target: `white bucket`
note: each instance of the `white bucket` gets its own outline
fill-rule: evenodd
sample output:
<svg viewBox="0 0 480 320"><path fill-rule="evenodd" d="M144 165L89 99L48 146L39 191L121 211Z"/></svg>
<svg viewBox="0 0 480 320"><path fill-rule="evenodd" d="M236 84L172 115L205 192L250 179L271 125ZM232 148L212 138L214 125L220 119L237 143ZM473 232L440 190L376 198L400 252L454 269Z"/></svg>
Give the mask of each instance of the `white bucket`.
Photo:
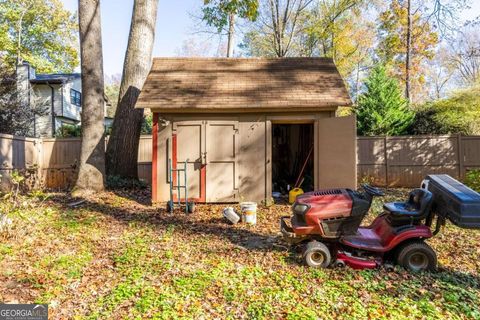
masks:
<svg viewBox="0 0 480 320"><path fill-rule="evenodd" d="M248 224L256 225L256 216L257 204L254 202L243 202L241 203L240 203L242 215L242 221Z"/></svg>
<svg viewBox="0 0 480 320"><path fill-rule="evenodd" d="M240 218L237 213L236 213L232 207L228 207L223 210L223 216L233 224L235 224L239 222Z"/></svg>

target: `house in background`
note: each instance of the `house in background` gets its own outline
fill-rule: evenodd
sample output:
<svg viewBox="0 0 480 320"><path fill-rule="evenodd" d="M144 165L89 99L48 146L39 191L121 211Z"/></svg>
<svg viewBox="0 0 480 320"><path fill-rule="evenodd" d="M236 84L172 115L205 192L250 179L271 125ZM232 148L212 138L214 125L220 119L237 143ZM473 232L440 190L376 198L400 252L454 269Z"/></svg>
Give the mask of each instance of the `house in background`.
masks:
<svg viewBox="0 0 480 320"><path fill-rule="evenodd" d="M195 202L232 202L269 200L274 192L285 193L288 188L303 183L302 188L313 190L324 188L343 187L356 188L356 133L355 116L337 117L336 112L339 106L350 106L351 102L345 84L331 58L255 58L251 59L191 58L155 58L136 105L137 108L150 108L153 114L152 192L153 202L167 201L170 196L169 163L174 168L182 168L185 162L188 169L188 194ZM175 185L178 178L173 174L172 180Z"/></svg>
<svg viewBox="0 0 480 320"><path fill-rule="evenodd" d="M23 63L17 66L16 74L17 82L17 91L21 93L21 98L24 104L42 111L40 115L36 117L30 132L31 136L36 137L53 137L61 126L68 125L79 125L81 120L81 103L82 99L81 86L81 74L77 73L55 74L36 74L35 70L28 62L24 61ZM105 127L107 128L111 126L113 119L106 116L109 103L107 98L103 106L105 114Z"/></svg>

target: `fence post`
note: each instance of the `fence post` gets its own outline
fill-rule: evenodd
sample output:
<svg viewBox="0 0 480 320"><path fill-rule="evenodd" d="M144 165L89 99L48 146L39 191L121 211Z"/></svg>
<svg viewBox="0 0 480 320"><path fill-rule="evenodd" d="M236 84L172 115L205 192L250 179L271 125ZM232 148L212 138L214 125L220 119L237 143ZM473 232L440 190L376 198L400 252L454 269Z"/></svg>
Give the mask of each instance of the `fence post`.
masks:
<svg viewBox="0 0 480 320"><path fill-rule="evenodd" d="M388 136L384 136L384 150L385 168L385 181L386 187L389 187L389 177L388 160L388 149L387 151Z"/></svg>
<svg viewBox="0 0 480 320"><path fill-rule="evenodd" d="M460 132L457 136L457 148L458 156L459 172L459 176L458 176L460 180L463 180L465 176L464 163L464 153L462 139L462 135Z"/></svg>
<svg viewBox="0 0 480 320"><path fill-rule="evenodd" d="M43 140L40 138L36 138L35 141L37 171L37 175L38 179L36 187L41 188L43 188Z"/></svg>

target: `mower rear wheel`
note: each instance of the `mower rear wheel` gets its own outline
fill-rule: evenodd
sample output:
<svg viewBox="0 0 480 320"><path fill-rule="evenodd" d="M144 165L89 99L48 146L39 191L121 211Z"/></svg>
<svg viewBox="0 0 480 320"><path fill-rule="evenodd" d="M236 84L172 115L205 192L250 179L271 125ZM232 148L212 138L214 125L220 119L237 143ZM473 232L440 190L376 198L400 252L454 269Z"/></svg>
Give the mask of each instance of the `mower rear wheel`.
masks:
<svg viewBox="0 0 480 320"><path fill-rule="evenodd" d="M318 268L326 268L330 265L331 261L331 255L330 251L326 245L320 242L316 241L312 241L307 243L302 254L305 264L311 267Z"/></svg>
<svg viewBox="0 0 480 320"><path fill-rule="evenodd" d="M416 272L425 271L435 271L437 264L437 257L435 252L429 245L422 241L414 241L416 242L411 242L399 248L397 252L397 263L406 269L410 271Z"/></svg>

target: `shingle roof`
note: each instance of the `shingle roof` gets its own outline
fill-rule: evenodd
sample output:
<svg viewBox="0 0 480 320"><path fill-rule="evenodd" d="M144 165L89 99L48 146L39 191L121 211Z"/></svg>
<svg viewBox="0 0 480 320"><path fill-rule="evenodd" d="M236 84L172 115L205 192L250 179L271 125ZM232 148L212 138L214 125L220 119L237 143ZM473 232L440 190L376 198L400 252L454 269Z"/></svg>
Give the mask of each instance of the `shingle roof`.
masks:
<svg viewBox="0 0 480 320"><path fill-rule="evenodd" d="M49 82L62 83L74 80L81 77L81 73L70 73L66 74L36 74L34 79L29 80L34 83L40 83Z"/></svg>
<svg viewBox="0 0 480 320"><path fill-rule="evenodd" d="M257 58L242 59L222 58L155 58L152 66L136 105L137 108L151 108L161 112L211 111L215 112L242 111L252 112L265 109L274 109L280 111L293 108L312 110L352 105L343 80L331 59L325 58Z"/></svg>

